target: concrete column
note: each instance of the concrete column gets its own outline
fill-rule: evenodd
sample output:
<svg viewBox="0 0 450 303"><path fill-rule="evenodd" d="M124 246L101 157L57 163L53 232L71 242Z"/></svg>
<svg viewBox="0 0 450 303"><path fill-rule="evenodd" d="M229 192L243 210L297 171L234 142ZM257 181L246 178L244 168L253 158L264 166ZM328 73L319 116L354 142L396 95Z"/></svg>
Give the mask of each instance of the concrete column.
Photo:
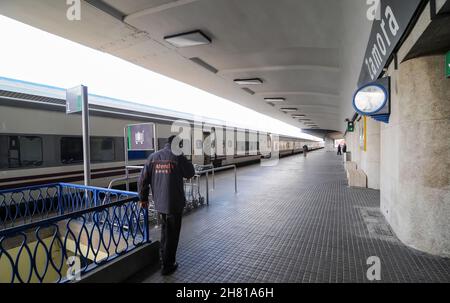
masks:
<svg viewBox="0 0 450 303"><path fill-rule="evenodd" d="M444 77L444 55L413 59L402 63L397 71L390 67L388 72L392 77L392 95L391 120L388 125L381 124L381 209L395 232L402 242L419 250L442 256L450 257L450 92L450 80Z"/></svg>
<svg viewBox="0 0 450 303"><path fill-rule="evenodd" d="M326 137L324 141L325 141L325 150L328 152L334 152L335 148L334 147L334 140L330 138Z"/></svg>

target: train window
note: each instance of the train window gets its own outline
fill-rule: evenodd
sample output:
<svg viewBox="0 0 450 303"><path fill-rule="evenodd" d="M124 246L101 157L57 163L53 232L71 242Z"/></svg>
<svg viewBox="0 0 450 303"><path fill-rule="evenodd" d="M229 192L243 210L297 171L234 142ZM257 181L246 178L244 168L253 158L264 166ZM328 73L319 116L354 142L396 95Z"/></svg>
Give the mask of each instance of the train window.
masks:
<svg viewBox="0 0 450 303"><path fill-rule="evenodd" d="M2 135L0 135L0 169L3 169L8 168L8 136Z"/></svg>
<svg viewBox="0 0 450 303"><path fill-rule="evenodd" d="M64 164L68 164L79 163L83 161L83 145L82 138L80 137L62 137L61 140L60 151L61 149L61 162Z"/></svg>
<svg viewBox="0 0 450 303"><path fill-rule="evenodd" d="M98 138L91 138L91 160L94 162L111 162L115 160L115 156L114 139L105 137L104 138L100 137L96 137Z"/></svg>
<svg viewBox="0 0 450 303"><path fill-rule="evenodd" d="M19 136L20 158L20 167L41 166L43 163L42 139L42 138L37 136Z"/></svg>
<svg viewBox="0 0 450 303"><path fill-rule="evenodd" d="M136 160L144 160L148 158L153 152L154 151L128 151L128 159L129 161Z"/></svg>
<svg viewBox="0 0 450 303"><path fill-rule="evenodd" d="M0 136L0 168L14 168L31 167L42 166L43 162L43 149L42 138L38 136Z"/></svg>
<svg viewBox="0 0 450 303"><path fill-rule="evenodd" d="M115 145L114 138L104 137L94 137L90 139L91 161L94 162L110 162L115 161ZM64 164L70 164L81 163L83 160L83 143L81 137L62 137L61 140L60 151L61 149L61 162Z"/></svg>
<svg viewBox="0 0 450 303"><path fill-rule="evenodd" d="M158 138L158 149L160 149L160 150L164 148L165 144L168 142L168 138Z"/></svg>

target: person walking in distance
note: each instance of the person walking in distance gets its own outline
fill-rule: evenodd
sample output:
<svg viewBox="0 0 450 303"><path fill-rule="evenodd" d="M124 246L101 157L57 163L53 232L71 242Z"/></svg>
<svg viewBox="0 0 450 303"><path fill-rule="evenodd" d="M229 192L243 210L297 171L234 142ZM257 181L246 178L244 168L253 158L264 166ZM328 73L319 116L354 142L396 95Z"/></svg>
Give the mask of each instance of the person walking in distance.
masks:
<svg viewBox="0 0 450 303"><path fill-rule="evenodd" d="M308 146L305 144L303 147L303 153L304 157L307 157L308 150Z"/></svg>
<svg viewBox="0 0 450 303"><path fill-rule="evenodd" d="M340 144L338 146L337 155L342 155L342 148Z"/></svg>
<svg viewBox="0 0 450 303"><path fill-rule="evenodd" d="M138 185L139 198L141 207L148 208L149 192L151 188L156 211L159 213L161 221L161 230L160 251L163 275L168 275L174 272L178 267L176 260L176 255L181 227L183 210L185 206L185 196L183 178L192 178L195 174L194 167L181 152L180 145L180 138L176 136L171 136L163 149L149 156L141 173Z"/></svg>

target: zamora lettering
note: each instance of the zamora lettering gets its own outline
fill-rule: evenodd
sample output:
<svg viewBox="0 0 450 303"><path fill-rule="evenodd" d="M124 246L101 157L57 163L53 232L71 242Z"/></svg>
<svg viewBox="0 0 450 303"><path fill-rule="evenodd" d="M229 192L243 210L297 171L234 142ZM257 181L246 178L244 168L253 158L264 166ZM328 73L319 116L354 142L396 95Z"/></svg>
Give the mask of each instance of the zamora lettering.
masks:
<svg viewBox="0 0 450 303"><path fill-rule="evenodd" d="M385 13L382 19L380 24L380 28L376 36L376 43L373 44L371 54L370 52L370 57L365 59L365 63L371 78L373 81L377 76L377 71L384 66L382 64L388 54L387 49L391 46L393 38L395 38L399 32L400 28L396 18L392 9L390 6L386 6ZM388 24L388 28L386 27ZM389 33L391 36L390 38Z"/></svg>

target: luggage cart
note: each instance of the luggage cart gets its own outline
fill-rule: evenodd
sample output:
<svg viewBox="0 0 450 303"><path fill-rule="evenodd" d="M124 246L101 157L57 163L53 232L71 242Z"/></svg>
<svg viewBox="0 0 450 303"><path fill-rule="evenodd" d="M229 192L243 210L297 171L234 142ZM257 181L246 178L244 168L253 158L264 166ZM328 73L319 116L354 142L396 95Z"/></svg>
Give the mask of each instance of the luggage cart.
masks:
<svg viewBox="0 0 450 303"><path fill-rule="evenodd" d="M186 198L186 204L185 211L188 212L204 204L205 199L201 196L200 187L200 175L196 175L192 178L184 181L184 187Z"/></svg>

